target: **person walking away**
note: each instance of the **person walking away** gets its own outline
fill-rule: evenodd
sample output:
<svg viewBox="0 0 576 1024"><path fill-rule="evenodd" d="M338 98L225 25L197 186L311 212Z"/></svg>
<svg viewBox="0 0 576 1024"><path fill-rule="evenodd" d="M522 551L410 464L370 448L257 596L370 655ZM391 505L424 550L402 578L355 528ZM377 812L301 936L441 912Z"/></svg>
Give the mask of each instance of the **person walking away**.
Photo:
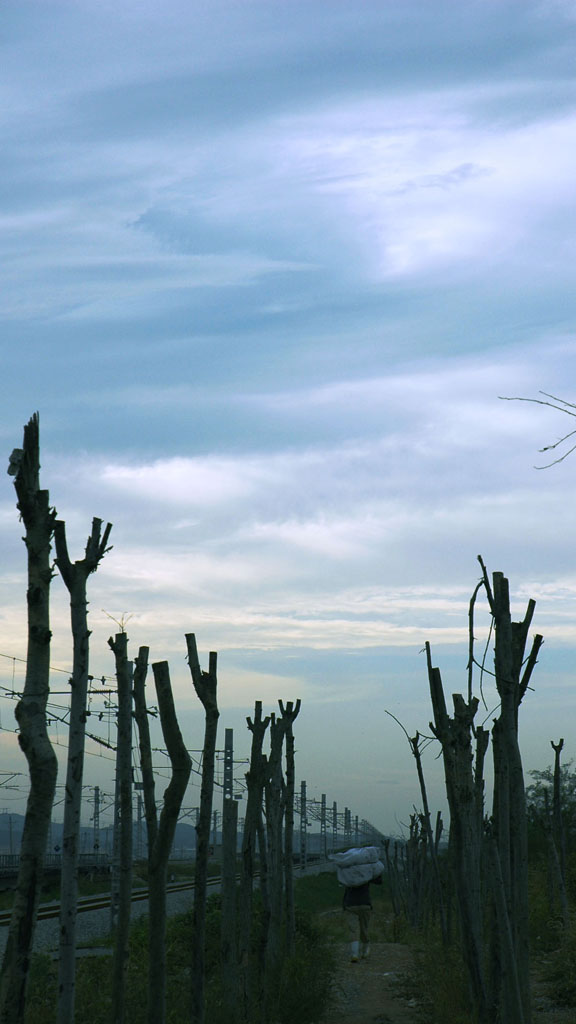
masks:
<svg viewBox="0 0 576 1024"><path fill-rule="evenodd" d="M382 874L370 881L356 886L345 886L343 900L343 906L352 938L351 945L351 962L356 962L360 959L366 959L369 955L370 950L369 939L369 924L372 912L372 906L370 890L370 884L382 885Z"/></svg>

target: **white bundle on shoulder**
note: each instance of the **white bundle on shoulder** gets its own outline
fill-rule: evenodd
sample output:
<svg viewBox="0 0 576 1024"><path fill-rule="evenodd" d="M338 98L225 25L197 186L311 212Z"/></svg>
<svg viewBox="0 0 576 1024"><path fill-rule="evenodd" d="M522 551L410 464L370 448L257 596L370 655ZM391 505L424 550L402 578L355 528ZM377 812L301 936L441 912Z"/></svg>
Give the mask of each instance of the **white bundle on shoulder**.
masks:
<svg viewBox="0 0 576 1024"><path fill-rule="evenodd" d="M379 849L375 847L354 848L332 855L328 858L336 864L338 881L343 885L349 887L354 887L366 884L378 877L385 871L384 866L379 857Z"/></svg>

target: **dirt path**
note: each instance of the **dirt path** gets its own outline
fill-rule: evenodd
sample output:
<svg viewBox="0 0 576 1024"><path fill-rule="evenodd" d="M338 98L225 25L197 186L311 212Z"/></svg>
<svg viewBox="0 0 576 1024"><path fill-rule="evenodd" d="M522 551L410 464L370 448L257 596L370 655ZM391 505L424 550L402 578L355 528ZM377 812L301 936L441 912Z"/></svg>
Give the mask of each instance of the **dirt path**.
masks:
<svg viewBox="0 0 576 1024"><path fill-rule="evenodd" d="M337 967L334 979L331 1006L319 1024L423 1024L425 1014L415 995L410 979L414 964L410 948L401 943L372 943L370 960L353 963L349 961L347 944L337 942ZM545 961L534 966L532 984L532 995L534 1024L574 1024L576 1017L574 1008L559 1008L550 997L542 977Z"/></svg>
<svg viewBox="0 0 576 1024"><path fill-rule="evenodd" d="M332 1005L320 1024L421 1024L422 1016L418 1014L418 1005L411 995L407 980L413 966L412 954L407 946L394 943L372 943L370 956L368 960L351 963L342 943L338 945L338 965L334 980Z"/></svg>

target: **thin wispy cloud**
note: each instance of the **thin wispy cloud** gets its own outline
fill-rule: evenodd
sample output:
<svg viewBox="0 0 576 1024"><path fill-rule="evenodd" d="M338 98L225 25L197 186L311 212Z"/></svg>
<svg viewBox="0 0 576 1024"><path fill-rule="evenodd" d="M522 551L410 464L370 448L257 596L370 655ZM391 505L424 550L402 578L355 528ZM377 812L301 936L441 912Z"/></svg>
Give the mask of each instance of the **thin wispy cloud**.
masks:
<svg viewBox="0 0 576 1024"><path fill-rule="evenodd" d="M3 174L0 186L0 238L3 402L0 429L7 459L32 411L41 411L42 481L67 528L73 557L81 557L93 514L113 523L113 548L89 584L94 661L102 675L112 670L106 639L125 613L134 650L141 642L172 662L177 698L194 718L182 634L195 630L202 648L222 651L223 707L242 731L252 699L303 696L302 768L324 792L338 780L343 801L367 800L358 810L385 826L419 799L408 776L381 764L385 705L420 728L429 718L421 646L429 638L457 689L465 672L468 599L478 577L477 554L508 575L519 615L529 595L537 599L535 626L547 637L541 657L546 700L526 711L527 762L544 766L550 757L542 731L566 701L573 655L576 570L571 557L575 479L570 461L541 474L538 450L561 436L566 425L552 409L498 399L547 391L567 397L576 371L572 144L576 119L571 5L557 0L490 0L475 4L367 1L360 12L348 2L236 2L66 3L25 8L10 0L3 12ZM25 656L25 553L11 480L7 475L0 499L0 653ZM384 719L366 743L374 768L365 798L356 765L332 763L319 714L329 705L335 741L345 751L354 711L353 694ZM60 668L71 663L67 593L57 578L53 586L53 657ZM401 741L385 736L396 765L402 762Z"/></svg>

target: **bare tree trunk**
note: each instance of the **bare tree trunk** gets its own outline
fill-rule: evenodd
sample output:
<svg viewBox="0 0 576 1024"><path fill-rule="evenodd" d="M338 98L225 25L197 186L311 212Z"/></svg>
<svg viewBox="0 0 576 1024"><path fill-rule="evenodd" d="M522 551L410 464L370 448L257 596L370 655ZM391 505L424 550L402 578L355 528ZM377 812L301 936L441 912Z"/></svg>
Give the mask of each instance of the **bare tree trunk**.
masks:
<svg viewBox="0 0 576 1024"><path fill-rule="evenodd" d="M102 520L93 518L91 534L86 545L85 558L72 564L68 554L65 523L59 520L55 524L55 538L58 569L70 594L73 647L73 666L69 723L69 736L62 849L58 1005L58 1024L73 1024L75 1013L76 922L78 894L78 859L84 758L89 667L89 638L86 589L88 576L96 570L106 551L111 528L109 523L101 537Z"/></svg>
<svg viewBox="0 0 576 1024"><path fill-rule="evenodd" d="M134 705L134 715L138 731L140 758L140 765L142 774L144 805L147 833L148 864L150 857L150 852L156 840L158 828L157 812L155 800L155 787L152 763L152 755L148 717L145 692L145 686L148 668L149 647L141 646L134 664L133 683Z"/></svg>
<svg viewBox="0 0 576 1024"><path fill-rule="evenodd" d="M27 978L34 934L46 845L49 831L57 774L57 761L47 733L46 708L49 692L50 644L49 591L52 576L50 554L55 512L50 508L48 491L39 489L39 421L36 413L24 428L23 450L16 449L12 454L9 474L14 475L19 510L26 529L25 541L28 559L28 644L26 674L23 695L16 708L16 717L20 729L19 744L28 762L30 786L21 845L18 878L0 982L0 1021L4 1024L21 1024L24 1017Z"/></svg>
<svg viewBox="0 0 576 1024"><path fill-rule="evenodd" d="M402 910L402 897L398 875L396 857L393 861L390 855L390 838L385 838L383 845L386 866L389 883L393 912L395 917L399 917Z"/></svg>
<svg viewBox="0 0 576 1024"><path fill-rule="evenodd" d="M168 864L179 813L191 773L191 759L185 746L177 720L167 661L152 664L162 730L172 768L172 777L164 794L162 811L153 841L148 847L149 917L149 985L148 1018L151 1024L164 1024L166 1013L166 890ZM142 709L143 685L139 697L140 710L137 719L140 736L144 725L144 736L148 729L146 706ZM154 784L152 778L152 802L154 798ZM150 779L145 789L150 793Z"/></svg>
<svg viewBox="0 0 576 1024"><path fill-rule="evenodd" d="M264 946L265 954L265 1020L271 1019L273 998L278 986L279 974L282 952L281 942L284 870L283 857L282 826L284 811L284 782L282 774L282 749L287 723L283 718L277 719L272 714L271 731L271 745L265 789L266 823L269 881L269 913L266 925Z"/></svg>
<svg viewBox="0 0 576 1024"><path fill-rule="evenodd" d="M118 731L117 776L120 816L120 870L118 914L112 971L112 1024L123 1024L125 1016L125 977L129 952L129 934L131 911L132 879L132 781L131 762L132 740L132 665L127 656L127 636L123 632L109 639L108 643L115 656L118 693Z"/></svg>
<svg viewBox="0 0 576 1024"><path fill-rule="evenodd" d="M252 733L250 768L246 775L248 789L243 838L241 866L241 878L239 894L239 925L238 958L240 974L240 989L243 1001L244 1018L249 1021L253 999L253 991L251 963L251 938L253 887L255 873L256 845L259 832L263 833L262 822L262 803L265 780L266 760L262 752L264 736L270 721L270 716L262 717L262 701L256 701L254 719L247 718L248 727ZM265 845L260 840L261 866L265 853Z"/></svg>
<svg viewBox="0 0 576 1024"><path fill-rule="evenodd" d="M501 968L500 1019L518 1024L526 1024L524 1013L522 994L519 981L515 948L512 932L509 912L497 845L493 837L489 836L487 840L488 858L488 876L494 902L497 922L497 938Z"/></svg>
<svg viewBox="0 0 576 1024"><path fill-rule="evenodd" d="M284 857L285 879L286 933L286 952L288 956L293 951L295 931L293 864L294 809L295 787L295 760L293 724L300 711L301 703L299 698L294 706L291 701L285 705L279 700L279 705L282 717L286 722L285 747L286 768L285 773L285 838Z"/></svg>
<svg viewBox="0 0 576 1024"><path fill-rule="evenodd" d="M559 895L565 932L567 932L570 922L570 917L566 884L566 840L563 819L561 793L561 771L560 760L564 742L562 737L556 745L552 740L551 745L555 753L555 761L553 787L552 832L552 843L556 852L556 858Z"/></svg>
<svg viewBox="0 0 576 1024"><path fill-rule="evenodd" d="M481 888L481 867L482 835L479 830L478 799L478 778L474 776L471 732L479 701L474 696L467 704L461 695L453 694L454 718L450 719L447 713L440 671L432 666L430 646L426 644L428 672L434 719L430 726L441 743L445 770L446 787L451 819L451 842L453 850L457 896L460 914L464 956L480 1024L487 1024L495 1018L489 1002L484 967L482 926L483 916L483 904Z"/></svg>
<svg viewBox="0 0 576 1024"><path fill-rule="evenodd" d="M528 842L525 791L522 762L518 738L518 710L527 688L543 638L537 634L534 638L531 651L525 664L525 647L535 607L534 601L529 601L525 619L518 623L511 620L508 580L499 572L493 573L493 591L489 584L485 567L481 562L489 602L494 619L495 635L495 681L501 701L500 715L493 728L493 747L495 759L495 794L494 817L500 862L507 901L525 1024L531 1021L529 927L528 886Z"/></svg>
<svg viewBox="0 0 576 1024"><path fill-rule="evenodd" d="M221 901L221 960L223 999L228 1023L233 1024L238 1020L238 970L236 940L237 926L236 903L237 886L236 877L237 853L237 833L238 803L232 798L224 799L223 808L222 839L222 878Z"/></svg>
<svg viewBox="0 0 576 1024"><path fill-rule="evenodd" d="M210 652L208 673L200 669L195 634L186 634L189 665L195 690L205 710L205 731L203 755L200 809L197 831L195 875L195 891L193 913L192 958L192 1024L204 1024L205 1014L204 988L205 984L205 931L209 846L214 780L216 742L219 713L217 702L217 653Z"/></svg>
<svg viewBox="0 0 576 1024"><path fill-rule="evenodd" d="M423 808L423 819L427 837L429 852L432 864L434 883L440 920L443 945L447 945L448 939L442 881L437 853L437 846L434 840L431 823L430 814L419 743L420 735L416 733L409 741L416 763Z"/></svg>

